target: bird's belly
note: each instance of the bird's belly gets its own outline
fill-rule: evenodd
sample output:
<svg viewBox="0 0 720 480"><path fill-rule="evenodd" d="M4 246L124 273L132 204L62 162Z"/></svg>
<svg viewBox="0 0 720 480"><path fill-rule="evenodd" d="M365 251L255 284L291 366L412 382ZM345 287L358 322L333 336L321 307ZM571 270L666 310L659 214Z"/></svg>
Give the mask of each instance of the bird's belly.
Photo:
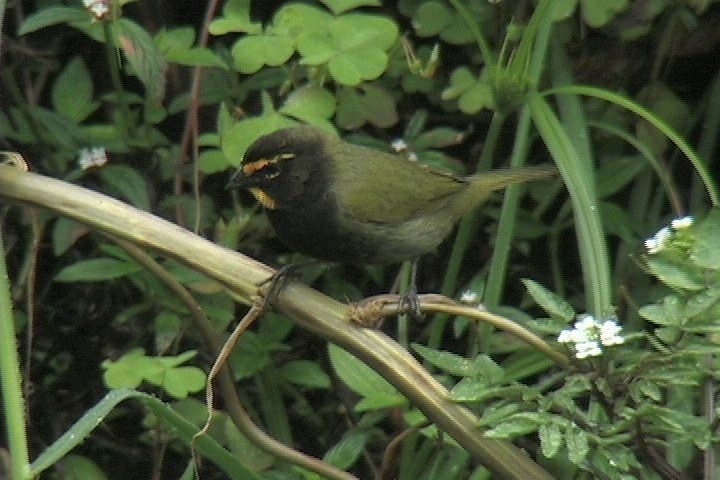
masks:
<svg viewBox="0 0 720 480"><path fill-rule="evenodd" d="M324 215L311 215L277 211L268 212L269 218L279 238L289 247L301 253L320 259L339 263L378 264L389 264L419 257L433 249L447 236L454 222L447 218L416 218L393 225L370 222L361 222L351 219L337 220Z"/></svg>

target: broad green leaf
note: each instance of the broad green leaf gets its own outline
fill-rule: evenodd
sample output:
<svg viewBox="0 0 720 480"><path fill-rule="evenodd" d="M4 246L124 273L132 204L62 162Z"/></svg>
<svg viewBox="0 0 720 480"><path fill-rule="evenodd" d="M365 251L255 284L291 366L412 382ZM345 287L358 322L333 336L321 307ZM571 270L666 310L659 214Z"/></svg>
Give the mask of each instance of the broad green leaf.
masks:
<svg viewBox="0 0 720 480"><path fill-rule="evenodd" d="M368 366L349 353L333 344L329 344L328 349L330 361L336 373L349 388L365 398L358 405L355 409L383 408L400 405L406 402L403 396L381 376Z"/></svg>
<svg viewBox="0 0 720 480"><path fill-rule="evenodd" d="M76 241L91 230L85 225L69 219L65 217L58 217L54 224L52 231L52 239L53 253L55 256L59 256L66 252Z"/></svg>
<svg viewBox="0 0 720 480"><path fill-rule="evenodd" d="M63 480L106 480L107 477L97 464L87 457L84 456L71 454L61 461L61 466L63 473Z"/></svg>
<svg viewBox="0 0 720 480"><path fill-rule="evenodd" d="M104 281L123 277L127 275L141 271L143 267L137 264L109 258L100 258L87 260L77 262L62 269L56 276L54 280L60 282L99 281Z"/></svg>
<svg viewBox="0 0 720 480"><path fill-rule="evenodd" d="M146 29L126 17L122 17L113 23L117 41L134 72L144 85L148 95L152 101L159 101L165 94L165 77L167 66L166 62L153 40Z"/></svg>
<svg viewBox="0 0 720 480"><path fill-rule="evenodd" d="M126 165L108 165L99 170L99 174L103 181L114 189L125 199L138 208L147 211L151 209L150 205L149 188L143 176L135 169Z"/></svg>
<svg viewBox="0 0 720 480"><path fill-rule="evenodd" d="M715 270L720 269L720 248L717 247L720 245L720 208L714 207L707 217L698 225L696 235L695 242L691 250L691 259L695 265L704 268Z"/></svg>
<svg viewBox="0 0 720 480"><path fill-rule="evenodd" d="M227 68L228 66L221 58L209 49L202 47L193 47L195 35L194 29L190 27L179 27L181 28L162 29L157 33L153 39L159 51L163 54L165 59L170 62L188 66L201 66Z"/></svg>
<svg viewBox="0 0 720 480"><path fill-rule="evenodd" d="M52 102L53 106L58 112L63 114L75 122L80 123L98 108L100 104L92 101L93 93L93 85L92 80L85 64L81 57L76 56L71 59L57 78L53 84L52 95Z"/></svg>
<svg viewBox="0 0 720 480"><path fill-rule="evenodd" d="M720 286L711 286L690 297L685 304L684 317L691 318L704 312L717 303L720 299Z"/></svg>
<svg viewBox="0 0 720 480"><path fill-rule="evenodd" d="M450 352L431 349L420 344L412 344L413 349L426 361L444 371L453 375L466 377L471 376L475 376L477 372L474 361Z"/></svg>
<svg viewBox="0 0 720 480"><path fill-rule="evenodd" d="M323 460L328 463L342 469L347 469L353 465L363 452L370 437L370 432L366 430L354 430L347 434L324 455Z"/></svg>
<svg viewBox="0 0 720 480"><path fill-rule="evenodd" d="M324 4L336 15L339 15L347 11L363 6L374 7L378 7L382 5L381 0L319 0Z"/></svg>
<svg viewBox="0 0 720 480"><path fill-rule="evenodd" d="M648 266L652 274L656 276L661 281L670 287L694 291L700 290L705 287L703 280L693 268L690 264L681 264L673 262L668 259L661 256L656 255L648 258Z"/></svg>
<svg viewBox="0 0 720 480"><path fill-rule="evenodd" d="M89 13L85 9L72 7L65 7L57 6L43 9L29 15L22 24L18 30L18 35L24 35L41 29L50 26L62 23L79 22L85 22L90 23L91 18Z"/></svg>
<svg viewBox="0 0 720 480"><path fill-rule="evenodd" d="M281 366L278 370L281 376L286 380L292 383L313 388L330 388L331 384L330 378L320 367L317 363L307 360L293 360Z"/></svg>

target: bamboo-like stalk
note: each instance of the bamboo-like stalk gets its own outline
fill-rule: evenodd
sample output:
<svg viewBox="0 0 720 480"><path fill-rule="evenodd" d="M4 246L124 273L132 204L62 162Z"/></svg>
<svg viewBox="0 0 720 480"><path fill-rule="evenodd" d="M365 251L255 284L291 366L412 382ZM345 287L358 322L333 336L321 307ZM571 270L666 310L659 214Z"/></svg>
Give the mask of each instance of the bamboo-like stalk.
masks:
<svg viewBox="0 0 720 480"><path fill-rule="evenodd" d="M451 436L479 462L500 478L549 480L553 478L520 449L508 442L484 437L477 425L478 418L466 408L449 400L449 393L406 350L381 332L356 326L348 321L348 306L297 282L290 282L280 293L276 307L302 327L348 350L388 380L444 432ZM42 207L85 224L96 230L121 238L178 260L223 284L241 300L249 302L256 293L257 286L273 275L272 269L243 255L212 243L172 223L112 198L66 182L19 170L10 166L1 166L0 171L0 200Z"/></svg>

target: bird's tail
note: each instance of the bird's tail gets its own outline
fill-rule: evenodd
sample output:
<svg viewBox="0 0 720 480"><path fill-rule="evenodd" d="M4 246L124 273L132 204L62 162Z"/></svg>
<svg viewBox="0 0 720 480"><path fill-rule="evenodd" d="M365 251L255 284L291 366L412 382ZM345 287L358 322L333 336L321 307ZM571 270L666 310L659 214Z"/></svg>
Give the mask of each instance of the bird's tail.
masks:
<svg viewBox="0 0 720 480"><path fill-rule="evenodd" d="M539 166L532 166L515 168L499 169L483 172L468 177L471 187L469 193L472 198L468 200L468 204L478 205L485 201L493 191L501 190L510 185L532 181L545 180L557 175L557 171L554 166L546 165Z"/></svg>

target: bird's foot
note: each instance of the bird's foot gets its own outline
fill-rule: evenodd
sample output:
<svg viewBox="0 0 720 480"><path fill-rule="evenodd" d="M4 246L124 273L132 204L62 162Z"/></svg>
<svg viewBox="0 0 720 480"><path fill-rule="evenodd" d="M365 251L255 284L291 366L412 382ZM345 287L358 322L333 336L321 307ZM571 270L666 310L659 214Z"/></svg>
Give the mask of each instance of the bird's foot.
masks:
<svg viewBox="0 0 720 480"><path fill-rule="evenodd" d="M381 294L365 298L359 302L355 302L350 305L349 320L352 322L365 327L374 328L378 327L381 322L385 317L401 313L414 306L406 307L407 301L403 299L404 295L392 294ZM434 303L451 304L456 303L451 299L439 294L419 294L415 293L415 306L418 312L421 312L423 303Z"/></svg>

